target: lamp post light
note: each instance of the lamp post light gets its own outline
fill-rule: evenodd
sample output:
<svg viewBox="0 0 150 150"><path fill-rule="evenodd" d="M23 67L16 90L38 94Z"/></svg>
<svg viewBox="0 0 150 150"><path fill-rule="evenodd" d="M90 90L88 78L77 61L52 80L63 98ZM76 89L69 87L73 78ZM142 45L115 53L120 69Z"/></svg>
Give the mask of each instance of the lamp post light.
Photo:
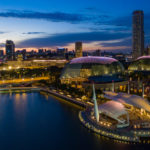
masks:
<svg viewBox="0 0 150 150"><path fill-rule="evenodd" d="M112 80L112 92L115 92L115 89L114 80Z"/></svg>
<svg viewBox="0 0 150 150"><path fill-rule="evenodd" d="M142 96L144 99L145 91L144 82L142 85Z"/></svg>
<svg viewBox="0 0 150 150"><path fill-rule="evenodd" d="M128 81L128 94L130 94L130 81Z"/></svg>
<svg viewBox="0 0 150 150"><path fill-rule="evenodd" d="M8 68L9 70L13 68L11 67L10 65Z"/></svg>

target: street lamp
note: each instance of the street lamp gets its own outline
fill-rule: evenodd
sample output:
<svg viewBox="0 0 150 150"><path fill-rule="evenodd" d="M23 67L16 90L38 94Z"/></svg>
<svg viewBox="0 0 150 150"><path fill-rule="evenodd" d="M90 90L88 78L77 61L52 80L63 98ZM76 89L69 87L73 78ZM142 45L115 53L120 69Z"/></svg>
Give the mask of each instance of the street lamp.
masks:
<svg viewBox="0 0 150 150"><path fill-rule="evenodd" d="M11 65L10 67L9 65L8 69L12 69Z"/></svg>
<svg viewBox="0 0 150 150"><path fill-rule="evenodd" d="M144 82L142 85L142 96L144 99L145 93L144 89L145 91Z"/></svg>
<svg viewBox="0 0 150 150"><path fill-rule="evenodd" d="M130 81L128 81L128 94L130 94Z"/></svg>
<svg viewBox="0 0 150 150"><path fill-rule="evenodd" d="M115 92L115 89L114 80L112 80L112 92Z"/></svg>

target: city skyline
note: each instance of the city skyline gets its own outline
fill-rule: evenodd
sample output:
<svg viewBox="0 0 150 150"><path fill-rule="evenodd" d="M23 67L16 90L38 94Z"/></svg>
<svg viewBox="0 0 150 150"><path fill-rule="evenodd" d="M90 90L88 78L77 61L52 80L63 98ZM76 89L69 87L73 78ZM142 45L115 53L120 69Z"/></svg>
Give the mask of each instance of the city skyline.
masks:
<svg viewBox="0 0 150 150"><path fill-rule="evenodd" d="M3 0L0 4L0 100L0 137L2 150L57 150L103 150L116 149L139 150L148 149L150 144L150 27L150 12L149 8L150 0L75 0L77 1L69 0Z"/></svg>
<svg viewBox="0 0 150 150"><path fill-rule="evenodd" d="M97 1L81 1L71 2L67 0L62 0L58 2L54 1L49 2L48 0L40 1L39 0L35 3L29 2L24 3L24 0L21 2L17 0L13 1L7 0L2 2L1 7L0 15L1 19L0 30L1 35L0 38L0 44L2 49L6 40L13 40L16 46L16 50L19 49L25 48L29 50L31 49L46 48L67 47L70 51L74 49L74 43L77 41L83 41L83 50L93 50L98 49L115 52L118 51L127 52L131 52L132 48L132 12L136 10L144 10L145 34L145 46L149 45L149 40L150 30L147 28L150 24L149 20L150 16L148 5L148 0L144 2L137 0L137 2L126 0L128 1L121 2L118 0L113 1L111 0L103 1L105 0ZM129 6L124 4L133 4Z"/></svg>

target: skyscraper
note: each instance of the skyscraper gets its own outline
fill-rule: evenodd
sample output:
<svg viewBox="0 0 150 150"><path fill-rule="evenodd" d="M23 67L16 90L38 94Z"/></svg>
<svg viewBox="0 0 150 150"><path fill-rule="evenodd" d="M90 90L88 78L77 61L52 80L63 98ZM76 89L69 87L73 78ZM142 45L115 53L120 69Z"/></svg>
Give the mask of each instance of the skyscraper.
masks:
<svg viewBox="0 0 150 150"><path fill-rule="evenodd" d="M9 40L7 40L6 43L6 54L7 60L15 60L15 45L13 41Z"/></svg>
<svg viewBox="0 0 150 150"><path fill-rule="evenodd" d="M0 50L0 57L3 57L4 53L4 51L2 50Z"/></svg>
<svg viewBox="0 0 150 150"><path fill-rule="evenodd" d="M76 42L75 45L75 57L77 58L78 57L82 57L82 42Z"/></svg>
<svg viewBox="0 0 150 150"><path fill-rule="evenodd" d="M133 44L133 59L135 59L143 55L144 53L144 15L143 11L134 11L133 14L133 42L132 40Z"/></svg>
<svg viewBox="0 0 150 150"><path fill-rule="evenodd" d="M146 49L146 55L150 55L150 44Z"/></svg>

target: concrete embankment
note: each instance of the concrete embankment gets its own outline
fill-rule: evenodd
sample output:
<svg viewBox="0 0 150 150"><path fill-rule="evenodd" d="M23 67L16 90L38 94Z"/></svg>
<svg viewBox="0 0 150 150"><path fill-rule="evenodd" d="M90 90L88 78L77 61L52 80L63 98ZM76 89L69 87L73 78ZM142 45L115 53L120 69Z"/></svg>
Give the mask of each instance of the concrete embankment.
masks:
<svg viewBox="0 0 150 150"><path fill-rule="evenodd" d="M70 102L80 106L86 108L89 106L90 106L90 105L84 102L79 100L75 100L75 99L62 94L60 94L56 92L52 91L48 89L41 88L41 91L43 91L51 94L55 96L63 99L67 101L68 102Z"/></svg>
<svg viewBox="0 0 150 150"><path fill-rule="evenodd" d="M47 89L49 88L35 87L10 87L6 88L0 88L0 93L14 93L29 92L38 92L42 91L47 93L51 93L50 94L63 99L67 101L68 102L74 103L75 104L84 108L87 108L88 106L92 106L91 105L80 100L77 100L71 97L69 97L65 95L61 94L56 91L55 93L54 91Z"/></svg>
<svg viewBox="0 0 150 150"><path fill-rule="evenodd" d="M84 111L80 111L79 114L79 118L82 124L89 129L94 132L101 135L109 138L112 139L116 140L121 141L132 143L139 143L140 141L139 137L135 136L134 134L130 134L127 132L123 133L125 132L117 132L106 129L101 127L97 124L93 122L89 119Z"/></svg>

